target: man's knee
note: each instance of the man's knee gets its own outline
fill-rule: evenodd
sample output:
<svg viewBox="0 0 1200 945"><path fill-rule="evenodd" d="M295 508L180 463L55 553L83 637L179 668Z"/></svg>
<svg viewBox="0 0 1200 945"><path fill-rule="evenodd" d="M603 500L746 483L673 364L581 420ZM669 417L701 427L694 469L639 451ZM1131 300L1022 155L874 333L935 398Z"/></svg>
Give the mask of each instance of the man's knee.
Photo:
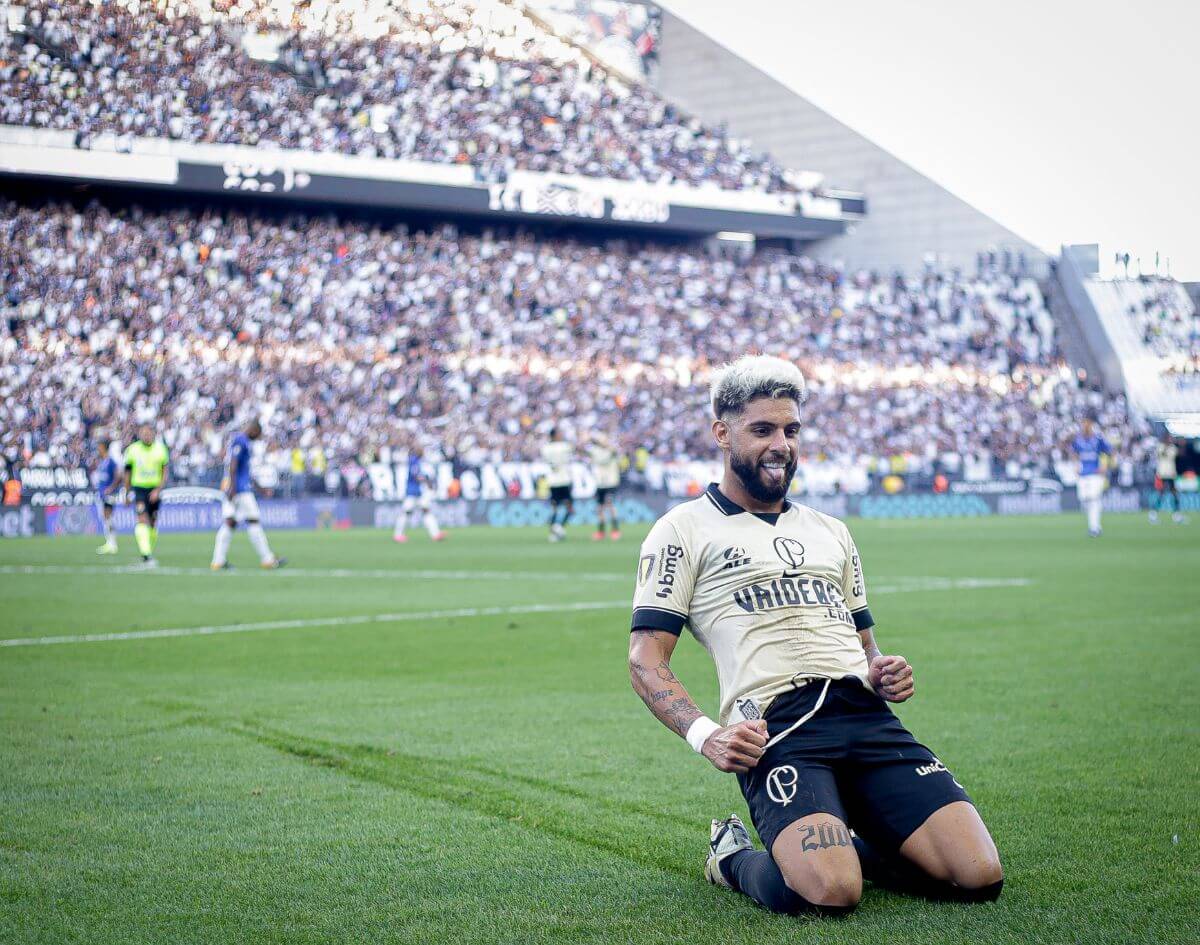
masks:
<svg viewBox="0 0 1200 945"><path fill-rule="evenodd" d="M964 891L964 897L972 901L993 901L998 898L1003 887L1004 877L1003 870L998 857L988 856L977 858L965 863L955 864L950 871L950 882Z"/></svg>
<svg viewBox="0 0 1200 945"><path fill-rule="evenodd" d="M846 914L853 910L861 900L862 890L862 877L858 871L832 869L817 871L806 871L801 875L791 874L785 868L784 877L789 889L813 907L830 914Z"/></svg>

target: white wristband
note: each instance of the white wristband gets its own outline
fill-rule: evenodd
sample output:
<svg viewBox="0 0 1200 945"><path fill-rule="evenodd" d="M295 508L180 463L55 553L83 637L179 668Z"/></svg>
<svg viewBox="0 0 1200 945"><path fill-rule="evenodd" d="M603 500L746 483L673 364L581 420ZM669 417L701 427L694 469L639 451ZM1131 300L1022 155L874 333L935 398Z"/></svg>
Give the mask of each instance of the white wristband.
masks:
<svg viewBox="0 0 1200 945"><path fill-rule="evenodd" d="M717 723L705 716L701 716L692 722L685 736L687 741L694 751L701 753L704 743L711 735L722 727Z"/></svg>

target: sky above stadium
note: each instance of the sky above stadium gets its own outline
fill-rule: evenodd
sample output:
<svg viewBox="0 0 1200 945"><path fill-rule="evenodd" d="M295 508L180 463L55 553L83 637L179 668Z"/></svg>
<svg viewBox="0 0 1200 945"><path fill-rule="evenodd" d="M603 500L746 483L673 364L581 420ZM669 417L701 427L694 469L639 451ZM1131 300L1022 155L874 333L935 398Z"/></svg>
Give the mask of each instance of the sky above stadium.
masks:
<svg viewBox="0 0 1200 945"><path fill-rule="evenodd" d="M1130 252L1151 272L1156 251L1177 279L1200 281L1200 62L1194 44L1200 33L1200 4L1192 0L1150 0L1134 5L1106 0L1011 0L1004 4L963 3L959 0L790 0L665 0L660 3L854 129L1041 248L1056 254L1061 244L1099 242L1102 267L1110 275L1114 252Z"/></svg>

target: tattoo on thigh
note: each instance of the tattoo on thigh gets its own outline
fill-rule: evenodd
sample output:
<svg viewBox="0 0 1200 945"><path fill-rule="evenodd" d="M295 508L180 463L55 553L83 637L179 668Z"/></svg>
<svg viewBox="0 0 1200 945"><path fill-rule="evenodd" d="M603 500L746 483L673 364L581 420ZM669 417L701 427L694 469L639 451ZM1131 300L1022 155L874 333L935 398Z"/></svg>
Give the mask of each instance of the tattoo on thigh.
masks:
<svg viewBox="0 0 1200 945"><path fill-rule="evenodd" d="M843 847L853 845L847 826L837 822L827 822L817 824L799 825L798 828L801 832L801 851L806 852L835 847Z"/></svg>

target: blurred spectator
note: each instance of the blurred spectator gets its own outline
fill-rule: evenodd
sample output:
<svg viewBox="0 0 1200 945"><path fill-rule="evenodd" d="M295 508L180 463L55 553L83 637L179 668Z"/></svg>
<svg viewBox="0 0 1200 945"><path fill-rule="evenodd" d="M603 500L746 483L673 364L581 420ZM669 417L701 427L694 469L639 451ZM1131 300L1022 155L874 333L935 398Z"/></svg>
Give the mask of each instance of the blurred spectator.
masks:
<svg viewBox="0 0 1200 945"><path fill-rule="evenodd" d="M265 460L297 480L310 472L319 485L334 466L350 491L367 487L361 473L384 448L419 435L439 454L468 466L489 460L534 458L547 427L608 430L632 458L629 480L643 479L650 458L709 457L705 384L711 367L753 349L796 360L811 383L802 441L806 457L924 476L978 467L1004 474L1051 474L1061 433L1088 412L1136 463L1145 459L1154 442L1123 401L1085 389L1056 354L1053 323L1033 280L1000 273L973 277L931 269L914 278L831 269L802 256L765 252L745 260L715 258L698 249L621 242L605 246L517 233L465 235L448 226L427 232L300 216L265 218L234 212L29 206L0 201L0 412L9 419L0 446L22 450L28 463L85 463L94 426L125 433L144 415L158 416L173 455L173 475L185 480L220 462L224 432L256 410L265 424Z"/></svg>

